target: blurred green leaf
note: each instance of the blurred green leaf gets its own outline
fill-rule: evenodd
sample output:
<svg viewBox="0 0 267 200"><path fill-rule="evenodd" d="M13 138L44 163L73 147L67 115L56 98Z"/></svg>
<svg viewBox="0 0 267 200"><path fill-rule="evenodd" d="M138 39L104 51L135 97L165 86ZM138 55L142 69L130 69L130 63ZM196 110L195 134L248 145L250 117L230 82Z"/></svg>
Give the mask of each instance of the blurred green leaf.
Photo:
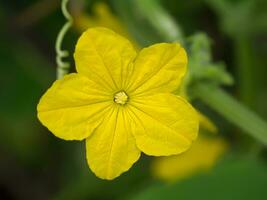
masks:
<svg viewBox="0 0 267 200"><path fill-rule="evenodd" d="M232 199L235 200L262 200L267 194L266 186L267 184L267 167L262 161L252 160L232 160L230 161L226 161L209 173L196 176L183 182L179 182L165 185L161 184L155 185L131 198L131 200L160 200L165 199L172 200L176 199L183 200L207 199L226 200Z"/></svg>

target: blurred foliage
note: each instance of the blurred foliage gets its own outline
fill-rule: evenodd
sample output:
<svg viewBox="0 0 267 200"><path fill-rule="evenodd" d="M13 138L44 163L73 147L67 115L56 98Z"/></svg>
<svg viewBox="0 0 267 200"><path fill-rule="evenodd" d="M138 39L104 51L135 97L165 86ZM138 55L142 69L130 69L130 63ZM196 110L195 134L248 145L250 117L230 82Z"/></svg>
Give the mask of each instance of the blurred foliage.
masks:
<svg viewBox="0 0 267 200"><path fill-rule="evenodd" d="M50 85L56 77L55 55L54 44L57 33L64 22L60 9L60 0L16 0L12 1L0 1L0 21L1 25L0 36L0 143L0 199L71 199L160 199L262 199L267 196L265 188L267 179L266 168L266 151L261 147L255 145L251 137L245 138L232 126L215 113L199 102L195 102L197 107L219 125L219 134L226 139L231 147L229 154L238 152L234 158L222 160L211 172L196 175L170 185L159 181L151 177L149 169L150 157L145 157L128 172L114 181L110 182L99 180L91 173L86 164L84 152L84 145L79 143L68 143L57 139L36 120L36 105L41 95ZM205 80L206 72L215 77L219 83L232 83L229 74L219 77L212 67L215 63L231 72L236 84L232 87L226 89L267 119L267 109L266 105L267 97L267 61L266 57L267 45L266 39L267 26L266 21L267 6L265 0L200 0L180 1L173 0L151 1L154 7L137 6L138 0L109 0L105 1L89 0L77 0L72 2L73 11L82 6L82 13L89 15L94 15L93 6L97 2L103 2L108 5L113 15L118 19L130 36L141 46L146 46L156 42L166 41L165 34L173 35L177 38L181 37L186 39L186 48L193 52L194 49L190 44L190 40L197 40L197 36L207 38L209 45L206 50L193 53L189 61L190 67L200 65L194 61L195 57L203 56L204 51L210 51L213 56L206 54L206 66L208 70L195 74ZM72 53L77 38L80 33L76 30L72 30L65 38L63 46ZM159 28L155 28L163 17L174 21L166 27L170 30L177 24L180 32L164 32ZM159 7L155 2L160 2L163 7ZM165 13L162 15L158 15L159 11ZM195 34L200 31L206 34Z"/></svg>
<svg viewBox="0 0 267 200"><path fill-rule="evenodd" d="M267 178L266 163L256 160L231 160L224 161L221 165L216 167L212 172L195 176L195 177L182 182L179 182L162 186L161 184L156 184L132 198L129 199L134 200L157 200L166 199L170 200L179 199L183 200L204 199L214 199L218 200L233 199L241 199L243 200L260 199L264 198L267 194L265 187L267 183ZM258 184L251 184L256 183Z"/></svg>

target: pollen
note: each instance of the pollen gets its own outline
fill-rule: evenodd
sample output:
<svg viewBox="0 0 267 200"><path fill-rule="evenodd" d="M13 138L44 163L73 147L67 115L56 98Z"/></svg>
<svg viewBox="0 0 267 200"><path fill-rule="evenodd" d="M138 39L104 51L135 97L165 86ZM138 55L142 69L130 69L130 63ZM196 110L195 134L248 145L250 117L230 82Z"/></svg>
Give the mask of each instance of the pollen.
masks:
<svg viewBox="0 0 267 200"><path fill-rule="evenodd" d="M119 92L114 95L114 102L115 102L122 105L126 104L128 100L128 95L123 91L121 91Z"/></svg>

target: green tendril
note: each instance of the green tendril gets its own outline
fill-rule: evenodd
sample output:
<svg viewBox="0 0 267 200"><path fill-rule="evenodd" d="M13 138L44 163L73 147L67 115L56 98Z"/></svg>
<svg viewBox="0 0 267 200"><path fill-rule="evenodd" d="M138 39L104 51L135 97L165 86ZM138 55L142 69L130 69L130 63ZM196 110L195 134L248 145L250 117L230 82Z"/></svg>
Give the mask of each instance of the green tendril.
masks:
<svg viewBox="0 0 267 200"><path fill-rule="evenodd" d="M61 7L62 12L67 21L63 26L59 32L56 41L56 46L55 44L56 54L57 72L57 79L61 79L63 76L69 72L70 64L70 63L63 61L63 58L69 56L69 52L66 50L62 50L61 47L64 37L72 25L73 23L73 19L67 9L67 5L69 1L70 0L62 0Z"/></svg>

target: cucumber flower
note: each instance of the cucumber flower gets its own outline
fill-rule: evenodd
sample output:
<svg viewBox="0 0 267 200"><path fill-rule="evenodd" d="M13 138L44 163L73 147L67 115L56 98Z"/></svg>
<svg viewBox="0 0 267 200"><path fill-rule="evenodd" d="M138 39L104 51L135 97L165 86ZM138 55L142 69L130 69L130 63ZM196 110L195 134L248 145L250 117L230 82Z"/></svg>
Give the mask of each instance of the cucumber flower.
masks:
<svg viewBox="0 0 267 200"><path fill-rule="evenodd" d="M37 107L39 120L56 136L65 140L86 140L86 155L89 167L98 177L105 179L114 179L127 170L139 159L141 152L148 155L161 156L176 155L188 150L192 142L197 137L198 129L198 117L193 107L183 98L172 94L179 86L186 72L187 58L185 50L177 43L159 43L144 49L137 55L133 47L128 40L106 28L91 28L82 34L77 43L74 55L77 73L72 73L55 82L42 97Z"/></svg>

